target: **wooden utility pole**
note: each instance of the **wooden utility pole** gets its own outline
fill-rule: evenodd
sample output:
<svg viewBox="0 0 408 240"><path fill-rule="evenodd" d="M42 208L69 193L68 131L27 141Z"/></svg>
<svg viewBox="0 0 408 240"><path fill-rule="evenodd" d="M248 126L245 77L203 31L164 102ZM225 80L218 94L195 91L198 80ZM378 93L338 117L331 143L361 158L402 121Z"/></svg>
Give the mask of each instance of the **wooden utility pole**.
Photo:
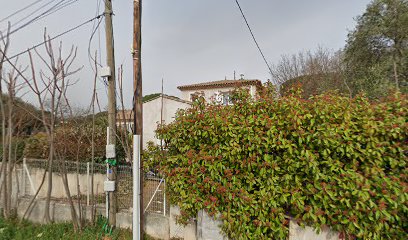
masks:
<svg viewBox="0 0 408 240"><path fill-rule="evenodd" d="M143 162L140 158L140 154L142 146L143 130L143 116L142 93L142 81L141 58L141 26L142 4L142 0L134 0L134 15L133 50L132 54L133 56L133 60L134 80L133 78L134 96L133 106L134 114L134 138L138 137L139 144L135 145L138 149L134 149L134 151L139 153L134 159L138 158L139 159L138 163L135 162L132 164L137 165L138 177L139 177L138 181L133 181L138 184L137 189L138 187L139 196L137 196L140 205L134 207L139 207L139 212L137 218L138 223L139 227L137 228L138 234L139 239L143 239L143 175ZM137 229L133 228L134 232ZM135 173L133 176L136 177Z"/></svg>
<svg viewBox="0 0 408 240"><path fill-rule="evenodd" d="M112 10L112 0L105 0L105 8L106 42L107 64L110 69L111 73L108 77L108 113L109 137L108 135L109 142L108 144L116 145L116 91L115 86L116 81L115 70L114 47L113 29L112 20L113 11ZM109 193L109 223L112 227L116 225L117 199L117 196L115 191ZM116 181L116 168L115 164L111 164L108 174L108 179L112 181ZM114 185L117 186L117 183Z"/></svg>

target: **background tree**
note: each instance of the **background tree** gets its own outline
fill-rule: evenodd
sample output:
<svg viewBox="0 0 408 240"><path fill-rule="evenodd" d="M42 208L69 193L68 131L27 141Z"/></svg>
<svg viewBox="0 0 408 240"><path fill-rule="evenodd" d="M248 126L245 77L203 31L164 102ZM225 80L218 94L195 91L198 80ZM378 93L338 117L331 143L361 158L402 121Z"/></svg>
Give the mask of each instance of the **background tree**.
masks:
<svg viewBox="0 0 408 240"><path fill-rule="evenodd" d="M289 94L289 90L295 85L301 85L304 97L308 97L312 95L320 94L329 90L339 90L350 95L350 90L347 84L344 80L343 73L342 60L343 54L339 51L336 52L319 46L314 52L310 51L304 51L291 55L283 55L280 60L276 65L272 65L272 70L271 74L274 81L280 83L280 94L285 95Z"/></svg>
<svg viewBox="0 0 408 240"><path fill-rule="evenodd" d="M371 97L379 97L387 94L389 88L395 88L407 92L408 65L408 0L375 0L368 5L365 13L357 18L357 25L355 29L349 33L346 47L345 48L345 64L347 71L348 78L353 90L353 95L363 90Z"/></svg>

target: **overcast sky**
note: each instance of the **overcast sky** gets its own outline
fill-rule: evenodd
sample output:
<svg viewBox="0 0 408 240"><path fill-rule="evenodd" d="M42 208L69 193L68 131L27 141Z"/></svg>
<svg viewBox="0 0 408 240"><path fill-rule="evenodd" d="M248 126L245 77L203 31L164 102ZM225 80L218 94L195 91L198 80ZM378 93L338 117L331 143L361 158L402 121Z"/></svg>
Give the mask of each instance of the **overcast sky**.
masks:
<svg viewBox="0 0 408 240"><path fill-rule="evenodd" d="M234 71L248 79L259 79L264 82L269 78L268 71L248 31L234 0L143 0L142 46L143 94L160 92L163 77L165 93L173 95L180 95L177 86L208 81L222 80L226 77L232 80ZM319 45L336 51L344 46L347 34L355 25L355 17L362 14L369 0L240 0L241 5L260 45L268 61L273 64L277 62L282 54L292 54L303 50L316 49ZM94 17L97 11L98 0L78 0L71 5L22 29L11 36L9 57L42 41L45 26L51 37ZM123 63L126 105L130 106L132 95L132 62L131 52L133 24L133 0L113 0L114 15L114 30L116 61L117 66ZM92 29L92 23L55 40L55 45L62 40L67 53L72 44L78 47L77 67L83 66L83 69L72 78L79 81L69 91L70 100L77 106L88 106L91 98L93 75L88 56L88 45ZM0 11L0 19L36 1L32 0L13 0L2 4ZM104 20L101 25L100 39L97 30L91 45L91 51L99 50L99 44L102 50L101 63L105 65ZM54 4L62 0L41 0L36 5L8 19L13 24L48 2ZM98 90L102 108L106 107L106 89L102 81L98 81ZM27 64L27 55L20 57L20 64ZM4 30L8 23L3 20L0 24L0 30ZM26 94L25 99L32 102L33 98Z"/></svg>

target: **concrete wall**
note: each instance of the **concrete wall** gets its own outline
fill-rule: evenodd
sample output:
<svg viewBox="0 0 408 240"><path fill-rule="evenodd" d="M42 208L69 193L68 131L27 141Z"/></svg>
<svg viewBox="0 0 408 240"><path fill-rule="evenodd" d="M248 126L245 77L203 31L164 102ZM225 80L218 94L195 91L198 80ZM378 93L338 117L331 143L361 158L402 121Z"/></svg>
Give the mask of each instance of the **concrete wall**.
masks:
<svg viewBox="0 0 408 240"><path fill-rule="evenodd" d="M160 97L153 100L143 103L143 148L146 148L147 144L146 143L150 141L154 142L156 144L161 144L155 137L155 131L161 119L161 104L162 98ZM163 119L166 124L173 122L175 117L176 112L180 109L186 109L190 107L190 104L188 103L175 100L164 97L163 100Z"/></svg>
<svg viewBox="0 0 408 240"><path fill-rule="evenodd" d="M178 215L180 215L180 211L178 207L174 206L171 206L170 209L169 223L170 229L170 238L181 238L185 240L196 240L198 239L196 233L196 224L197 224L195 220L193 220L188 224L185 226L179 225L176 220Z"/></svg>
<svg viewBox="0 0 408 240"><path fill-rule="evenodd" d="M21 180L22 173L22 169L14 169L12 173L12 183L11 202L11 208L17 208L17 202L18 196L22 193L24 186L23 182ZM2 206L3 202L2 195L4 194L0 194L0 209ZM0 173L0 183L2 183L3 179L3 175L2 177ZM0 170L2 164L0 162Z"/></svg>
<svg viewBox="0 0 408 240"><path fill-rule="evenodd" d="M215 220L203 211L200 211L196 220L192 220L187 226L181 226L176 223L176 216L180 214L178 207L171 207L170 212L170 216L165 216L157 214L145 214L145 224L144 229L147 234L158 239L168 240L172 238L188 240L227 240L228 238L224 237L221 231L220 225L222 224L220 220ZM339 240L339 234L327 228L323 229L320 233L316 233L313 228L309 227L303 228L294 221L290 221L289 232L289 240ZM54 222L67 222L71 221L71 216L69 204L61 202L52 201L50 210L51 218ZM44 220L45 199L37 199L32 209L27 216L28 220L40 224L45 223ZM132 212L129 210L122 210L117 215L117 227L132 229ZM21 218L29 204L30 198L24 197L18 200L17 215ZM83 206L83 213L84 218L90 220L91 214L91 206ZM98 206L96 209L96 215L105 215L105 211L104 206ZM77 213L78 208L75 206Z"/></svg>
<svg viewBox="0 0 408 240"><path fill-rule="evenodd" d="M53 186L51 196L54 198L66 198L65 188L64 188L61 174L57 173L53 173ZM44 169L34 168L28 167L29 172L36 192L41 183L44 173ZM107 177L103 174L94 174L94 192L96 195L100 194L104 194L103 187L104 182ZM79 174L79 187L81 194L88 194L88 186L91 187L91 174L89 177L85 174ZM76 195L78 187L77 181L77 177L75 173L68 173L67 175L68 183L71 195ZM49 174L47 173L46 179L40 191L38 196L39 198L46 197L47 193L48 185L47 179ZM34 193L31 186L29 181L27 179L26 184L30 185L25 188L28 195L33 195Z"/></svg>
<svg viewBox="0 0 408 240"><path fill-rule="evenodd" d="M223 239L227 240L228 238L224 237L221 230L220 225L221 227L222 223L220 220L214 220L214 218L210 217L205 211L201 210L198 214L197 223L197 239L200 240L211 240L218 239L222 240Z"/></svg>
<svg viewBox="0 0 408 240"><path fill-rule="evenodd" d="M289 240L311 240L309 239L318 240L339 240L339 233L332 231L328 228L322 228L320 233L318 233L311 227L306 226L305 228L302 227L295 222L295 221L291 220L289 224Z"/></svg>
<svg viewBox="0 0 408 240"><path fill-rule="evenodd" d="M145 213L145 232L151 236L160 239L181 238L187 240L227 240L223 235L220 227L222 222L211 217L204 211L199 211L197 218L192 220L188 225L184 226L178 225L176 220L180 212L179 208L171 206L169 215L165 216L159 214L149 213ZM307 240L311 239L318 240L339 240L339 234L327 228L323 228L320 233L316 233L313 228L309 227L303 228L291 219L289 227L289 240ZM22 190L24 186L22 182L22 169L16 169L13 173L12 183L13 187L12 198L13 207L17 207L17 216L22 217L30 201L30 197L17 197L22 194ZM56 222L64 222L71 221L71 216L69 204L65 202L57 201L52 201L50 211L52 220ZM36 200L31 212L27 216L28 220L38 223L44 223L45 191L40 191L40 196ZM131 210L122 210L117 215L117 226L123 228L132 228L132 214ZM54 180L54 185L52 195L54 197L65 197L65 192L62 183L61 176L55 173ZM43 171L43 169L30 169L31 174L36 176L33 180L38 188ZM104 175L99 175L95 180L95 185L98 186L98 191L103 194L103 187ZM70 174L70 189L72 194L76 189L76 181L75 174ZM91 215L91 206L83 206L83 215L86 219L90 219ZM97 215L105 215L105 205L99 205L96 210ZM0 209L2 202L0 201Z"/></svg>
<svg viewBox="0 0 408 240"><path fill-rule="evenodd" d="M145 214L145 232L151 236L160 239L169 240L169 218L161 215L153 214ZM52 221L59 223L62 222L67 222L71 221L71 213L69 204L61 202L51 201L50 212ZM32 209L25 218L32 222L42 224L46 223L44 222L45 199L40 199L35 201ZM131 229L132 227L132 212L128 210L123 210L117 213L117 227ZM17 213L18 217L22 217L30 202L30 197L19 198L19 206L17 209ZM83 206L82 213L84 219L91 220L91 206ZM105 216L105 210L104 206L98 206L96 209L96 216L100 215ZM78 214L77 204L75 208Z"/></svg>
<svg viewBox="0 0 408 240"><path fill-rule="evenodd" d="M318 233L311 227L305 226L307 227L303 228L295 222L296 221L291 220L289 226L289 240L339 240L339 233L332 231L328 228L322 228L320 233ZM197 236L196 234L198 240L215 240L215 239L225 240L229 239L224 236L223 235L220 227L222 223L220 220L215 220L211 217L204 211L200 211L198 215L197 224Z"/></svg>

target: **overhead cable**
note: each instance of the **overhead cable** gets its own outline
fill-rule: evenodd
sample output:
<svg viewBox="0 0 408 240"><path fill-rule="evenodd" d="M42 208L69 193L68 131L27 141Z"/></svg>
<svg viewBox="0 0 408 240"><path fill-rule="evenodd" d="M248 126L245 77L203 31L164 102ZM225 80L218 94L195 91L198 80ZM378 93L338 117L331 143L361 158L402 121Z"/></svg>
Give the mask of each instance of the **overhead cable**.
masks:
<svg viewBox="0 0 408 240"><path fill-rule="evenodd" d="M239 9L246 24L253 39L264 61L267 66L267 67L271 74L272 72L271 68L270 66L265 57L265 56L258 43L251 28L243 11L238 1L239 0L235 0L236 3Z"/></svg>
<svg viewBox="0 0 408 240"><path fill-rule="evenodd" d="M64 35L77 29L91 22L104 16L105 13L102 13L95 17L74 27L67 30L53 37L46 40L31 47L26 50L12 56L7 59L12 59L17 57L25 53L29 52L29 51L38 47L46 43Z"/></svg>
<svg viewBox="0 0 408 240"><path fill-rule="evenodd" d="M63 0L61 0L55 4L48 9L43 12L17 28L10 31L8 35L10 36L11 35L26 27L35 22L52 14L78 1L79 0L67 0L69 1ZM11 27L14 26L23 21L32 15L46 6L54 2L56 0L51 0L51 1L42 6L22 19L11 25Z"/></svg>
<svg viewBox="0 0 408 240"><path fill-rule="evenodd" d="M9 15L0 20L0 23L3 22L8 19L14 16L23 11L24 11L29 8L42 1L44 0L38 0L34 2L21 9L20 9Z"/></svg>

